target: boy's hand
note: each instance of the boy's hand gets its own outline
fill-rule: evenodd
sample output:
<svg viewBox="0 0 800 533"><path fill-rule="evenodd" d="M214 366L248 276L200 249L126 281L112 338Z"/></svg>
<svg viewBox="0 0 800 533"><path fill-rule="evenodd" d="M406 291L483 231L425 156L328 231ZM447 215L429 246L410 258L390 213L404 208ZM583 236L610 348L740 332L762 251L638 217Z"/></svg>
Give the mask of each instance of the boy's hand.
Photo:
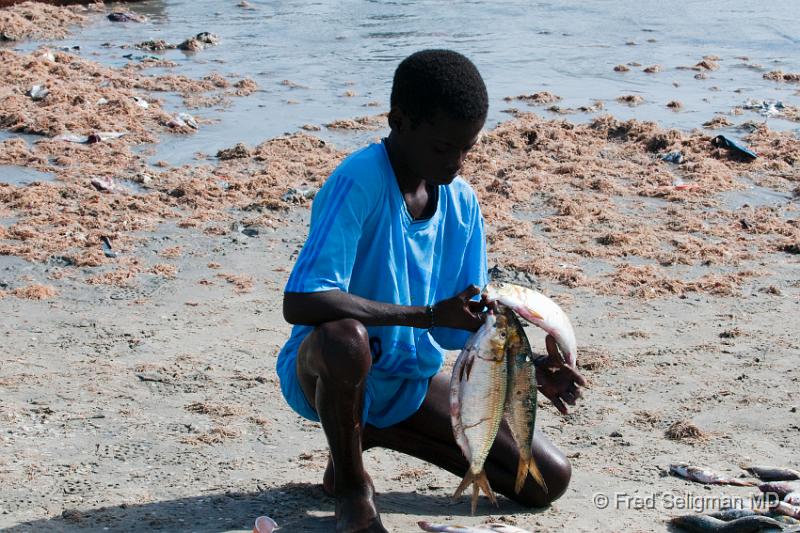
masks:
<svg viewBox="0 0 800 533"><path fill-rule="evenodd" d="M445 327L475 331L483 324L486 316L485 308L493 308L493 303L490 303L483 298L479 301L470 300L476 295L480 293L480 288L472 284L456 296L439 302L434 305L434 319L436 327Z"/></svg>
<svg viewBox="0 0 800 533"><path fill-rule="evenodd" d="M585 379L576 369L565 365L554 338L550 334L546 338L546 344L548 355L545 361L537 367L537 380L540 392L545 395L562 414L567 414L568 410L565 404L574 405L581 396L581 387L587 386Z"/></svg>

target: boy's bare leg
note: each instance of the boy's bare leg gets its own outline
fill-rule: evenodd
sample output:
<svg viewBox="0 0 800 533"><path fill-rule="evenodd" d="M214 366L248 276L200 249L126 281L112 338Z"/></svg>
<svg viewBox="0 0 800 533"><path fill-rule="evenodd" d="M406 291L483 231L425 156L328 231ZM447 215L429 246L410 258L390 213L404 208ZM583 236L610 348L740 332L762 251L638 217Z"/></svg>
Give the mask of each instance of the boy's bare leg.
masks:
<svg viewBox="0 0 800 533"><path fill-rule="evenodd" d="M374 503L374 486L363 466L362 457L363 426L361 420L366 377L371 366L371 357L367 332L360 322L349 318L325 323L315 328L301 344L297 360L297 374L302 388L307 398L318 414L328 441L335 475L333 490L336 500L336 531L343 533L386 533Z"/></svg>
<svg viewBox="0 0 800 533"><path fill-rule="evenodd" d="M390 428L379 429L369 425L365 427L363 448L382 447L392 449L421 459L443 468L460 477L464 475L468 466L452 435L449 411L449 376L441 373L432 379L426 399L420 409L408 419ZM549 490L546 495L529 475L519 495L513 492L518 462L518 451L508 427L504 421L485 464L488 478L493 489L512 500L529 507L545 507L564 493L570 481L571 467L564 455L538 430L535 435L534 448L534 458L542 473ZM326 491L330 491L335 475L330 467L325 471L324 484Z"/></svg>

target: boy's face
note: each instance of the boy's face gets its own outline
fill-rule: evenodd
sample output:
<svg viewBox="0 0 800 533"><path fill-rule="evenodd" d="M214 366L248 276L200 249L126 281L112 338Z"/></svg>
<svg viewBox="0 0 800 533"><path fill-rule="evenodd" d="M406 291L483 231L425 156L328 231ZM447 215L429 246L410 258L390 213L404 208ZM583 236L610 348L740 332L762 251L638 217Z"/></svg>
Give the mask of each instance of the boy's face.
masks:
<svg viewBox="0 0 800 533"><path fill-rule="evenodd" d="M466 155L477 142L484 123L484 119L473 121L452 119L440 111L430 120L424 120L415 125L400 111L393 110L394 116L390 122L394 134L402 144L402 151L405 156L404 165L415 175L432 185L450 184L459 173Z"/></svg>

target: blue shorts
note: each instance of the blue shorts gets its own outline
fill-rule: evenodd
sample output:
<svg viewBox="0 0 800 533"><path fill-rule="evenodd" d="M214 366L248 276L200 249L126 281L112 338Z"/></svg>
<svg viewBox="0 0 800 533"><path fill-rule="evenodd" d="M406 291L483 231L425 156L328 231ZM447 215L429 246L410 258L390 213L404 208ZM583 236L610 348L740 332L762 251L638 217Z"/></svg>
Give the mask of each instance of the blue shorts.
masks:
<svg viewBox="0 0 800 533"><path fill-rule="evenodd" d="M362 416L362 423L384 428L399 423L412 415L419 409L427 393L429 379L410 379L387 376L371 371L367 377ZM313 328L307 325L308 331L305 335L294 335L284 346L278 356L277 369L282 393L289 406L300 415L310 420L320 422L314 407L308 401L297 378L296 363L298 349L303 339Z"/></svg>

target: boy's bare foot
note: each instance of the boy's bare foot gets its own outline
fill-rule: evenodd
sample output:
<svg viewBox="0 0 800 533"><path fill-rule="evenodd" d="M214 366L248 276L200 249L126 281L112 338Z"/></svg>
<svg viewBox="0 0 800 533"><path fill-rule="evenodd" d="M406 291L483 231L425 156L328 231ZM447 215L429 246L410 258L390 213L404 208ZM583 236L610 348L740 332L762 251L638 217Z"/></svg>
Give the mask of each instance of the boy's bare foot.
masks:
<svg viewBox="0 0 800 533"><path fill-rule="evenodd" d="M337 533L388 533L381 523L380 517L374 503L374 488L369 478L366 485L342 495L337 495L336 502Z"/></svg>

